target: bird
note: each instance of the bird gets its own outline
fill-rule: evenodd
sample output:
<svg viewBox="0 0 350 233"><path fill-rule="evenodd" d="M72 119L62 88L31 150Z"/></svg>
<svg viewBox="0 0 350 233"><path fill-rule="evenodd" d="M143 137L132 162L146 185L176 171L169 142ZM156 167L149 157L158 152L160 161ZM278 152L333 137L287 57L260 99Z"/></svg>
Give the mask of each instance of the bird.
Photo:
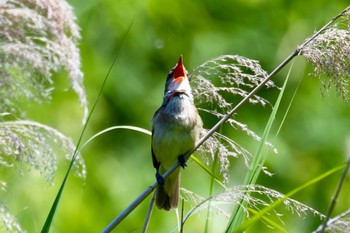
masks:
<svg viewBox="0 0 350 233"><path fill-rule="evenodd" d="M155 191L155 202L157 207L168 211L177 208L179 197L180 166L164 180L162 175L179 160L181 167L185 168L186 166L184 155L193 149L199 139L203 124L201 118L195 105L189 80L188 73L183 64L183 59L181 55L176 66L169 71L167 76L162 104L155 113L152 120L152 140L151 144L153 165L156 170L156 177L158 185Z"/></svg>

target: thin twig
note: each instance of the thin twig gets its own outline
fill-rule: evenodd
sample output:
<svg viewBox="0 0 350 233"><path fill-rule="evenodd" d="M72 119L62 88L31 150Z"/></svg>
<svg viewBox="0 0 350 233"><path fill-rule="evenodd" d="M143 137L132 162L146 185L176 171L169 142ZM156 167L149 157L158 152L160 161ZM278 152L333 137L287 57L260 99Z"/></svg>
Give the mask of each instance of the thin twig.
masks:
<svg viewBox="0 0 350 233"><path fill-rule="evenodd" d="M191 154L195 152L203 143L217 131L219 127L225 123L233 114L255 94L276 74L289 63L292 59L300 54L301 49L309 43L325 30L335 21L342 16L349 10L350 6L349 6L330 21L318 31L315 33L294 51L283 61L257 86L246 96L230 111L207 132L197 143L195 147L184 156L187 161ZM131 212L159 185L156 181L154 184L150 186L138 197L123 211L101 232L106 233L111 231L116 226ZM180 163L177 161L174 165L167 170L163 175L164 180L175 170L180 166Z"/></svg>
<svg viewBox="0 0 350 233"><path fill-rule="evenodd" d="M183 233L183 228L184 224L183 220L184 216L184 199L182 199L181 211L180 226L180 233Z"/></svg>
<svg viewBox="0 0 350 233"><path fill-rule="evenodd" d="M350 139L348 139L346 145L346 150L345 152L348 157L348 160L346 165L343 170L342 175L337 186L336 191L332 199L332 201L327 211L326 218L325 220L319 233L324 233L324 231L325 231L331 215L333 211L335 206L342 187L345 180L348 172L350 168Z"/></svg>
<svg viewBox="0 0 350 233"><path fill-rule="evenodd" d="M142 232L142 233L146 233L147 231L148 226L152 212L154 204L155 199L155 195L153 195L152 199L151 199L147 213L143 227Z"/></svg>
<svg viewBox="0 0 350 233"><path fill-rule="evenodd" d="M331 219L330 218L327 224L327 225L331 226L332 224L336 224L338 220L339 221L342 221L342 218L344 218L350 215L350 210L348 210L335 217ZM317 230L312 233L321 233L321 227L323 227L323 223Z"/></svg>

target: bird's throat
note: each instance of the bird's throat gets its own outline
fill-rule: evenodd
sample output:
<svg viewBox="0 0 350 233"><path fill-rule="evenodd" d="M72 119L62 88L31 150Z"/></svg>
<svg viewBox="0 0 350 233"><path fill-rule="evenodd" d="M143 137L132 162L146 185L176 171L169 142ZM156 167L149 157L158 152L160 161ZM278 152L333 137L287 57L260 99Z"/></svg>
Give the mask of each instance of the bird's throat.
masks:
<svg viewBox="0 0 350 233"><path fill-rule="evenodd" d="M181 97L181 95L186 95L184 96L191 97L186 93L188 92L182 91L173 91L168 94L168 98L171 99L175 97Z"/></svg>

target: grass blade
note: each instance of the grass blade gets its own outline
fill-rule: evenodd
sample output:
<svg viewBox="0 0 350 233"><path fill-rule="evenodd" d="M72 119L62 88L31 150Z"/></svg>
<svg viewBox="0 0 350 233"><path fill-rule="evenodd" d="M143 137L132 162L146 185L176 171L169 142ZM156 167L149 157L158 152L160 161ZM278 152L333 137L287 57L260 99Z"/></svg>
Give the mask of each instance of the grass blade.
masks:
<svg viewBox="0 0 350 233"><path fill-rule="evenodd" d="M219 180L220 179L216 177L215 174L213 174L212 170L211 170L202 162L196 157L192 155L191 154L191 159L192 159L206 172L211 176L212 180L216 182L222 187L225 189L227 189L227 187Z"/></svg>
<svg viewBox="0 0 350 233"><path fill-rule="evenodd" d="M326 214L326 218L322 226L320 233L326 232L325 231L327 227L327 224L333 211L337 201L339 195L342 188L347 175L350 168L350 141L347 141L346 145L346 149L345 153L347 154L348 158L346 165L343 171L337 186L336 190Z"/></svg>
<svg viewBox="0 0 350 233"><path fill-rule="evenodd" d="M262 216L262 219L266 222L271 226L275 228L276 229L277 229L281 232L288 233L288 231L280 226L281 225L266 217L267 216ZM260 213L259 212L253 209L249 208L248 209L249 211L256 215Z"/></svg>
<svg viewBox="0 0 350 233"><path fill-rule="evenodd" d="M320 181L337 172L343 169L345 165L341 165L341 166L336 167L326 172L306 183L293 190L285 195L285 197L278 200L273 203L269 206L261 210L258 214L247 220L237 228L230 232L234 233L237 233L244 232L246 229L259 220L263 218L263 216L273 209L275 208L289 198L294 195L308 187Z"/></svg>
<svg viewBox="0 0 350 233"><path fill-rule="evenodd" d="M244 183L245 185L254 184L258 177L267 158L267 156L263 154L263 149L266 143L275 118L285 90L289 79L291 70L294 65L291 65L283 86L274 106L265 129L260 143L257 151L253 157L248 170ZM242 208L246 206L246 203L243 202L235 208L232 216L226 229L226 232L232 232L234 228L241 224L244 218L244 214Z"/></svg>
<svg viewBox="0 0 350 233"><path fill-rule="evenodd" d="M101 87L94 103L89 113L86 121L84 125L81 133L78 140L76 148L72 157L72 159L69 166L64 178L62 182L59 190L52 205L41 232L44 233L48 233L50 229L56 212L66 183L69 175L79 151L81 141L85 131L99 99L101 95L108 78L119 56L120 51L123 44L127 36L128 35L132 25L132 23L131 23L123 38L121 43L117 50L116 56L115 57L105 77Z"/></svg>
<svg viewBox="0 0 350 233"><path fill-rule="evenodd" d="M150 136L151 136L152 132L143 128L127 125L122 125L120 126L116 126L110 127L101 131L97 133L91 137L79 148L78 152L79 152L93 140L98 137L105 133L106 133L113 130L121 129L125 129L134 131L146 134Z"/></svg>

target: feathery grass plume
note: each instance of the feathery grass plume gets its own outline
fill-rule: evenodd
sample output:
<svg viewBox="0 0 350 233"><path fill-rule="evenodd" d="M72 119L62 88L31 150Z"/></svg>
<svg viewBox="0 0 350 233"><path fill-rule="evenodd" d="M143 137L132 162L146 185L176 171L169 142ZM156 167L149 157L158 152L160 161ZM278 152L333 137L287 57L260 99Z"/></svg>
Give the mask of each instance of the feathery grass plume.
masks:
<svg viewBox="0 0 350 233"><path fill-rule="evenodd" d="M235 55L224 55L210 60L195 68L190 75L194 98L199 111L208 113L220 119L233 107L233 96L246 97L252 89L262 82L267 75L267 71L263 70L258 61ZM220 171L224 177L224 182L228 182L229 157L238 157L238 155L243 155L246 165L248 165L248 161L251 156L249 152L240 146L231 139L219 133L215 133L213 137L209 138L199 150L203 154L211 154L211 159L205 158L207 163L214 158L215 153L219 155L220 166ZM231 127L241 130L249 136L258 141L262 138L247 127L247 125L231 118L227 121ZM254 95L248 102L265 106L269 102L258 95ZM267 81L266 88L276 87L272 81ZM274 147L268 143L268 146ZM206 134L204 129L203 134ZM277 153L276 149L273 150Z"/></svg>
<svg viewBox="0 0 350 233"><path fill-rule="evenodd" d="M222 55L222 56L209 60L194 69L190 75L192 84L194 86L193 93L196 101L199 105L203 103L210 103L217 106L220 110L231 110L231 103L225 99L222 93L228 93L234 95L238 95L244 98L249 92L243 89L244 87L253 88L259 84L267 76L267 72L262 69L258 61L235 55ZM267 101L259 96L255 95L249 101L254 104L259 103L264 106L266 105ZM270 81L265 85L268 87L275 87L274 82Z"/></svg>
<svg viewBox="0 0 350 233"><path fill-rule="evenodd" d="M18 111L17 102L26 99L33 100L39 102L43 99L49 99L51 95L53 81L52 74L60 70L66 70L68 74L73 90L77 93L84 110L84 117L83 121L85 121L88 112L86 95L83 86L83 74L81 70L80 55L77 45L80 35L79 28L76 22L76 18L70 5L65 0L5 0L0 2L0 99L4 100L0 106L0 111L7 111L11 112Z"/></svg>
<svg viewBox="0 0 350 233"><path fill-rule="evenodd" d="M0 201L0 222L2 222L1 228L5 228L6 232L16 232L20 233L21 232L25 232L17 221L9 211L5 204Z"/></svg>
<svg viewBox="0 0 350 233"><path fill-rule="evenodd" d="M75 147L71 139L67 137L57 130L45 125L31 121L23 121L18 120L14 121L6 121L0 122L0 169L3 171L16 168L22 174L29 169L34 169L40 172L41 174L47 181L52 182L55 173L57 169L57 163L55 155L61 153L65 154L67 160L71 160L71 156L75 149ZM0 221L8 232L24 232L17 222L15 217L12 216L5 204L1 202L1 197L0 199ZM84 179L86 176L86 170L84 160L79 154L74 165L76 174ZM6 180L0 180L0 191L6 192L7 184Z"/></svg>
<svg viewBox="0 0 350 233"><path fill-rule="evenodd" d="M20 169L20 164L27 164L31 167L39 171L45 178L47 180L52 182L54 174L57 168L57 164L55 156L57 149L61 153L65 154L67 160L70 160L75 148L72 140L55 129L39 123L31 121L21 121L10 121L0 122L0 167L16 167ZM86 170L84 161L82 157L78 155L75 165L76 174L84 179L86 176Z"/></svg>
<svg viewBox="0 0 350 233"><path fill-rule="evenodd" d="M331 219L327 222L327 226L324 232L340 233L349 232L350 232L350 209L343 213ZM323 226L321 225L318 229L313 232L316 233L320 233L323 231L321 230Z"/></svg>
<svg viewBox="0 0 350 233"><path fill-rule="evenodd" d="M198 149L198 153L203 157L204 161L207 165L214 160L214 156L218 153L218 159L220 163L220 172L223 176L224 183L228 183L229 179L229 175L228 172L230 163L229 162L229 157L237 158L240 156L242 156L247 167L248 166L248 162L251 155L249 151L231 139L224 135L219 133L215 132L212 137L208 138L208 140ZM203 130L203 134L205 134L206 130ZM211 156L205 156L209 154Z"/></svg>
<svg viewBox="0 0 350 233"><path fill-rule="evenodd" d="M269 206L277 200L285 197L285 195L274 190L260 185L239 185L205 199L190 191L182 189L181 192L182 198L189 203L193 203L194 207L190 210L185 219L186 221L191 216L200 212L203 210L207 210L209 204L211 209L215 210L216 213L223 214L224 217L229 218L231 213L226 213L224 206L240 205L242 199L246 201L248 205L243 207L244 212L249 219L250 213L253 209L258 212L265 207ZM310 213L324 219L324 215L312 208L291 198L289 198L284 201L284 206L286 210L301 217ZM281 217L283 215L276 210L273 210L273 215L283 224Z"/></svg>
<svg viewBox="0 0 350 233"><path fill-rule="evenodd" d="M337 92L337 94L343 98L350 105L350 100L348 88L348 85L350 77L350 6L348 8L339 19L341 21L334 24L325 30L318 36L305 46L301 48L300 53L302 55L314 66L314 75L320 78L322 89L322 93L323 95L327 94L329 88L333 86Z"/></svg>

